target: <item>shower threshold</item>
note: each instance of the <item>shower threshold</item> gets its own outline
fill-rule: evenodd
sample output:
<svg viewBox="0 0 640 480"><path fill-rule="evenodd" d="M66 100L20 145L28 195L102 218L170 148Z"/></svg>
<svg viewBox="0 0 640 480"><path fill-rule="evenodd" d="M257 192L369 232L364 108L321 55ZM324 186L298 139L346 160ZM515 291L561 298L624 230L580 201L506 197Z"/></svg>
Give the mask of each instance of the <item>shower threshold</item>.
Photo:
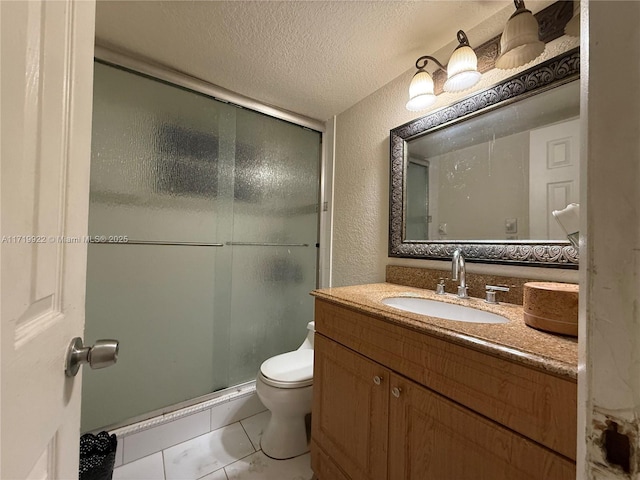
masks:
<svg viewBox="0 0 640 480"><path fill-rule="evenodd" d="M255 393L255 380L254 380L217 391L143 414L129 419L90 431L89 433L96 433L100 431L105 430L120 437L177 420L183 417L194 414L221 404L247 396L251 395Z"/></svg>

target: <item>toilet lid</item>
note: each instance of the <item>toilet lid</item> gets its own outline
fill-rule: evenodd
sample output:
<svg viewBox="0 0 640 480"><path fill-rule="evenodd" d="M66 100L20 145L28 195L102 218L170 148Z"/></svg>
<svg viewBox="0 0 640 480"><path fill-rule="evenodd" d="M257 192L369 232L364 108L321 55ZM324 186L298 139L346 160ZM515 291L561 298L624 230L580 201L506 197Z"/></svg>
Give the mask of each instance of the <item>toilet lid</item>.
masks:
<svg viewBox="0 0 640 480"><path fill-rule="evenodd" d="M312 384L313 376L313 349L302 349L278 355L268 359L261 364L260 371L267 381L271 380L278 383L296 384L296 386L304 386Z"/></svg>

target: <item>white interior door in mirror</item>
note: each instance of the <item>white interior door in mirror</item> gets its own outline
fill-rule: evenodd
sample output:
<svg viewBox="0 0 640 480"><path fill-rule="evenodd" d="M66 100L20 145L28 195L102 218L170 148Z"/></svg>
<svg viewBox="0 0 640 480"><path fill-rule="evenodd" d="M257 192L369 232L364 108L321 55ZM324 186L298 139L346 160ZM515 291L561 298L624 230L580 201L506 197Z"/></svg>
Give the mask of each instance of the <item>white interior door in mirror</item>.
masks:
<svg viewBox="0 0 640 480"><path fill-rule="evenodd" d="M2 57L1 87L2 105L1 135L2 139L1 195L2 211L0 255L0 272L2 277L0 325L1 343L1 378L2 382L0 479L78 479L78 462L81 377L66 379L64 371L66 350L72 338L83 334L86 260L86 245L81 239L87 234L95 4L91 1L34 1L24 2L0 2ZM67 243L64 239L79 239L79 243Z"/></svg>
<svg viewBox="0 0 640 480"><path fill-rule="evenodd" d="M530 239L565 239L566 235L552 215L551 211L563 209L570 203L578 203L579 199L580 122L579 118L530 131L530 166L529 205Z"/></svg>

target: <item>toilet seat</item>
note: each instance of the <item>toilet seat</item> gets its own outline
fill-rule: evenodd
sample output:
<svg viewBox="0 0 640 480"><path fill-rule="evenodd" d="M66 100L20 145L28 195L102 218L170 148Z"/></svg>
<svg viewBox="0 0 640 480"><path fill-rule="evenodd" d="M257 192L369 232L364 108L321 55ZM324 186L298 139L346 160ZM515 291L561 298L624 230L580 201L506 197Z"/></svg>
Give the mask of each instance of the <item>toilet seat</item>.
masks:
<svg viewBox="0 0 640 480"><path fill-rule="evenodd" d="M311 349L302 349L289 352L272 357L263 362L260 368L259 378L266 384L278 388L302 388L313 384L313 355L314 351Z"/></svg>

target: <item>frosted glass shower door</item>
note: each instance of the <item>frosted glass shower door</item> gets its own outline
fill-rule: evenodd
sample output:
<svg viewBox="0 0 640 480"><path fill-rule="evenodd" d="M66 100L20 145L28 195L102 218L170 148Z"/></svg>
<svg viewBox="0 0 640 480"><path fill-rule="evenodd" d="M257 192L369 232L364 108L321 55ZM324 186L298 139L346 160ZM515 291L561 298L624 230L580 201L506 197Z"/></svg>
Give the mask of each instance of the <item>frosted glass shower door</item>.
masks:
<svg viewBox="0 0 640 480"><path fill-rule="evenodd" d="M89 234L106 242L89 244L85 343L91 344L98 338L118 338L121 346L118 363L113 368L91 372L83 377L82 431L98 429L167 411L212 392L255 379L261 362L270 356L296 348L306 336L306 324L313 319L313 303L309 293L317 285L317 260L320 142L319 133L125 70L97 63L95 67L95 81Z"/></svg>
<svg viewBox="0 0 640 480"><path fill-rule="evenodd" d="M305 338L307 323L313 319L313 301L309 293L317 285L317 252L320 154L320 133L250 111L242 110L237 112L234 194L232 282L229 380L232 384L254 379L261 363L271 356L297 348Z"/></svg>
<svg viewBox="0 0 640 480"><path fill-rule="evenodd" d="M89 244L85 343L92 344L97 338L118 338L122 344L118 364L111 369L93 371L83 376L82 430L86 431L114 424L194 398L228 386L229 290L217 286L228 282L231 272L225 257L223 232L231 231L232 179L235 119L235 108L200 95L113 67L95 63L95 74L89 233L94 237L117 242Z"/></svg>

